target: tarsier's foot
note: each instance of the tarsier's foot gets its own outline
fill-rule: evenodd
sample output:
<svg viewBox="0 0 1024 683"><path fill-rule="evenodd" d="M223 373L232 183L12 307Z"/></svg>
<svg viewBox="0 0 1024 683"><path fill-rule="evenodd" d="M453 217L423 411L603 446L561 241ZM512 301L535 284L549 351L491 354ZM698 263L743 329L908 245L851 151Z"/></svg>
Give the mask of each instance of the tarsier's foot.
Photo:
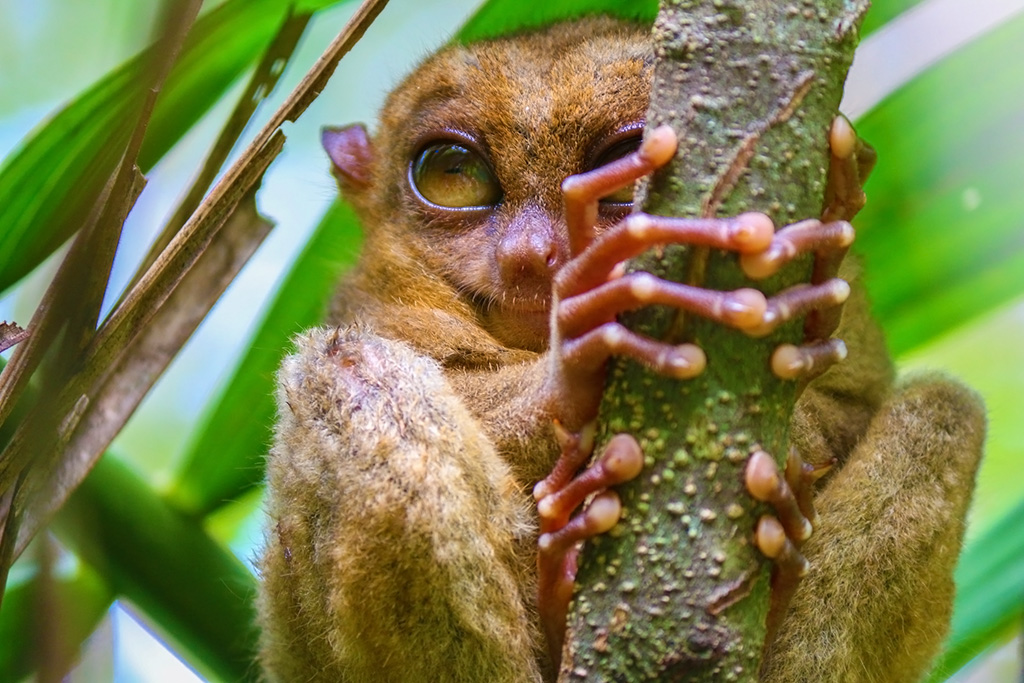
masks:
<svg viewBox="0 0 1024 683"><path fill-rule="evenodd" d="M609 531L619 520L622 507L617 495L607 488L635 479L643 468L643 454L637 441L631 435L619 434L610 440L601 457L591 466L576 474L589 458L594 446L594 423L589 424L578 434L571 434L556 423L556 433L563 450L551 474L534 488L540 522L538 565L538 605L552 660L557 662L560 656L568 607L573 590L580 542ZM807 571L807 563L799 549L810 536L816 516L812 500L812 484L828 471L828 467L815 468L804 463L794 450L790 455L783 478L771 456L761 450L751 456L746 469L745 483L751 496L772 506L775 514L762 516L755 530L755 543L761 552L775 563L772 579L772 593L768 624L772 633L800 580ZM583 511L574 514L590 495L590 502Z"/></svg>
<svg viewBox="0 0 1024 683"><path fill-rule="evenodd" d="M556 434L563 450L551 474L534 488L540 522L540 535L538 541L538 607L553 663L559 661L565 631L566 615L574 584L579 543L609 530L618 522L621 514L621 505L617 494L607 488L636 478L643 466L643 456L639 445L633 437L623 434L613 437L605 448L601 458L577 475L578 470L589 458L593 449L595 425L591 422L578 434L571 434L555 422ZM572 515L591 494L596 494L582 512Z"/></svg>
<svg viewBox="0 0 1024 683"><path fill-rule="evenodd" d="M795 590L808 569L808 563L800 551L801 546L810 538L817 516L813 504L813 484L828 471L832 464L815 467L804 462L794 448L788 456L784 477L780 473L772 456L763 451L756 451L749 459L745 473L745 485L754 498L773 506L775 514L761 516L755 531L755 544L764 555L773 560L772 587L767 632L770 641Z"/></svg>

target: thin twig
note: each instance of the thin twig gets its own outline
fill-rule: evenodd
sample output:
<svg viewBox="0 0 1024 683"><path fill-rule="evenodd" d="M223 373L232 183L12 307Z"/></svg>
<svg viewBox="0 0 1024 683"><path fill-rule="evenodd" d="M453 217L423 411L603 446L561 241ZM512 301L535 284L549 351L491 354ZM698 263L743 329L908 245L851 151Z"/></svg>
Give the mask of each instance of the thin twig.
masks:
<svg viewBox="0 0 1024 683"><path fill-rule="evenodd" d="M194 23L202 4L202 0L191 0L179 9L167 13L160 38L148 61L144 82L149 83L141 110L118 167L114 174L108 201L104 203L93 231L76 241L83 244L82 252L75 261L78 272L72 274L73 281L66 284L77 292L75 307L67 312L66 351L58 356L78 355L95 333L114 258L124 223L144 184L140 182L141 175L136 164L158 97Z"/></svg>
<svg viewBox="0 0 1024 683"><path fill-rule="evenodd" d="M254 73L206 158L200 171L158 237L154 241L126 290L130 291L142 276L152 265L199 206L224 163L258 107L275 88L302 35L311 18L311 14L288 14L261 60Z"/></svg>
<svg viewBox="0 0 1024 683"><path fill-rule="evenodd" d="M218 239L207 248L158 313L117 359L107 375L91 384L71 386L64 398L67 402L76 396L88 398L81 411L75 414L75 422L64 427L60 465L51 472L32 470L30 482L33 499L25 513L15 551L20 553L38 530L60 507L84 478L186 341L202 321L210 309L272 228L272 224L262 219L256 210L255 195L258 185L254 185L218 235ZM265 163L269 164L278 153L285 139L279 134L271 142Z"/></svg>
<svg viewBox="0 0 1024 683"><path fill-rule="evenodd" d="M201 0L191 0L166 26L166 31L155 54L149 87L138 121L117 170L103 192L107 200L94 213L97 219L81 230L32 319L29 339L17 349L11 361L0 375L0 424L7 420L33 373L63 328L65 333L55 367L67 372L74 364L66 355L72 353L77 357L88 338L84 331L95 329L95 324L122 224L140 189L140 177L135 164L155 100L179 52L201 6ZM50 396L44 393L34 412L39 418L21 425L19 431L36 428L36 436L25 441L30 446L20 452L12 450L10 444L0 455L0 464L7 476L0 476L0 491L6 492L17 481L22 481L23 468L35 457L45 453L32 447L38 441L44 443L51 438L53 428L63 413L51 410ZM11 553L21 513L18 501L26 488L19 484L17 493L3 518L3 532L0 538L0 589L5 585L10 562L17 553ZM56 386L62 378L54 376L49 386Z"/></svg>
<svg viewBox="0 0 1024 683"><path fill-rule="evenodd" d="M27 339L29 332L15 323L4 321L0 323L0 353Z"/></svg>
<svg viewBox="0 0 1024 683"><path fill-rule="evenodd" d="M190 267L244 193L237 189L249 172L249 167L286 121L294 121L322 91L341 58L363 34L373 20L387 4L387 0L365 0L343 29L239 158L224 175L190 219L171 241L167 248L128 294L121 305L112 313L95 338L87 358L97 355L103 347L112 344L121 349L146 324Z"/></svg>
<svg viewBox="0 0 1024 683"><path fill-rule="evenodd" d="M17 555L52 510L76 487L186 338L165 339L159 334L163 324L153 322L166 311L171 325L180 332L188 327L178 322L172 295L216 238L221 245L220 228L233 218L241 201L252 196L269 163L279 152L284 139L279 129L286 121L294 121L320 93L341 57L347 53L386 4L386 0L367 0L287 99L146 272L130 290L92 339L82 358L82 370L65 385L53 405L53 420L58 422L42 444L31 444L25 423L15 434L0 460L0 492L14 480L31 452L43 455L66 451L67 459L50 476L49 471L31 473L35 484L25 487L14 501L12 512L23 510L30 497L37 498L29 521L19 534L13 557ZM158 348L162 358L158 363L146 356ZM6 534L2 546L15 543L10 534Z"/></svg>

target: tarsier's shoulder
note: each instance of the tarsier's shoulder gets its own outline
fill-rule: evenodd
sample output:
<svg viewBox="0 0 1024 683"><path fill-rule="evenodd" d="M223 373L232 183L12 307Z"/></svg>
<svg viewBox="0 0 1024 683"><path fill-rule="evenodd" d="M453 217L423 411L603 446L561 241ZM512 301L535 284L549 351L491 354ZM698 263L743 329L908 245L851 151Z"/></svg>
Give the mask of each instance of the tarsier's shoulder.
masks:
<svg viewBox="0 0 1024 683"><path fill-rule="evenodd" d="M397 448L406 443L430 443L452 437L448 432L462 432L461 425L470 421L468 412L451 389L439 363L402 341L385 338L362 324L310 329L295 338L295 352L285 359L278 374L280 434L302 435L314 431L321 439L333 433L341 448L348 448L357 434L373 435L380 442L377 447Z"/></svg>

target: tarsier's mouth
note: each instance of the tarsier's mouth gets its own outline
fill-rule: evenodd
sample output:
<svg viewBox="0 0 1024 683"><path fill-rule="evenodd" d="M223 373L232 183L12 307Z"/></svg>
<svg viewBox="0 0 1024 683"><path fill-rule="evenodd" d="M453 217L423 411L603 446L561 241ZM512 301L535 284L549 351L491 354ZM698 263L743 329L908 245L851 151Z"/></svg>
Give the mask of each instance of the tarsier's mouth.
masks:
<svg viewBox="0 0 1024 683"><path fill-rule="evenodd" d="M542 299L529 298L531 299L514 299L506 301L492 301L490 305L491 313L496 313L505 317L521 318L532 320L539 317L547 318L550 314L551 308L550 298Z"/></svg>
<svg viewBox="0 0 1024 683"><path fill-rule="evenodd" d="M537 302L515 303L511 305L500 305L498 306L504 313L516 315L540 315L538 314L549 315L551 308L549 300L544 302Z"/></svg>
<svg viewBox="0 0 1024 683"><path fill-rule="evenodd" d="M471 295L472 304L484 315L499 315L505 317L515 317L520 316L527 317L546 316L550 314L551 308L551 297L549 293L541 295L515 295L506 291L498 295L480 292Z"/></svg>
<svg viewBox="0 0 1024 683"><path fill-rule="evenodd" d="M474 295L471 300L480 317L480 323L484 329L511 347L535 350L541 350L546 347L549 334L551 310L551 298L547 296L513 296L497 297L481 295Z"/></svg>

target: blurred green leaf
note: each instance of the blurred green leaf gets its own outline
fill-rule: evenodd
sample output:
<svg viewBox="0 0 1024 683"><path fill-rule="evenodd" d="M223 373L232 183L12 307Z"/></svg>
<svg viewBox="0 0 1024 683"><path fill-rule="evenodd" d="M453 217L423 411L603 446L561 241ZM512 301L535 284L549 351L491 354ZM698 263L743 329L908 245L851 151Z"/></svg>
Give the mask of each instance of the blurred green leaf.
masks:
<svg viewBox="0 0 1024 683"><path fill-rule="evenodd" d="M0 681L19 681L28 677L38 664L39 650L37 640L44 632L48 635L50 645L60 649L55 654L61 661L55 664L59 668L67 667L78 655L79 647L95 629L111 605L114 595L109 586L93 569L78 562L73 568L55 567L53 583L45 584L35 572L21 581L11 580L5 593L3 610L0 610ZM44 599L60 610L55 613L40 610ZM52 590L52 594L44 596L43 590Z"/></svg>
<svg viewBox="0 0 1024 683"><path fill-rule="evenodd" d="M898 355L1024 292L1024 192L1020 192L1024 169L1024 83L1018 66L1024 62L1024 15L1019 17L958 51L892 95L858 123L858 132L878 149L879 163L866 189L870 201L858 220L859 230L857 248L867 256L868 285L875 311L886 330L891 350Z"/></svg>
<svg viewBox="0 0 1024 683"><path fill-rule="evenodd" d="M951 633L947 641L947 649L936 665L931 681L942 681L969 661L990 643L1019 626L1024 615L1024 532L1024 501L1018 507L1005 516L987 533L965 549L956 573L957 589Z"/></svg>
<svg viewBox="0 0 1024 683"><path fill-rule="evenodd" d="M203 425L185 458L176 484L168 493L169 500L189 514L204 515L224 503L235 499L262 481L264 459L269 447L276 409L274 401L275 374L283 356L288 352L290 338L303 330L321 323L330 297L341 275L354 261L362 237L355 214L347 204L336 202L324 217L281 285L252 342L215 406L205 412Z"/></svg>
<svg viewBox="0 0 1024 683"><path fill-rule="evenodd" d="M79 227L118 161L138 113L140 73L144 64L144 52L94 85L60 111L11 155L0 169L0 273L0 292L6 289L38 265ZM185 48L158 101L139 160L144 173L182 137L263 52L287 14L291 0L232 0L202 16L190 35ZM319 10L342 0L306 0L305 4Z"/></svg>
<svg viewBox="0 0 1024 683"><path fill-rule="evenodd" d="M106 578L115 592L138 607L176 643L192 656L190 660L204 672L225 680L238 681L255 679L256 628L253 603L256 587L253 575L230 553L208 535L196 521L180 513L154 493L148 484L113 456L104 456L58 515L53 527L61 541Z"/></svg>
<svg viewBox="0 0 1024 683"><path fill-rule="evenodd" d="M477 11L456 34L456 40L465 43L499 36L518 30L543 26L559 21L582 16L602 13L626 19L653 21L658 9L658 0L638 0L634 2L623 2L619 0L550 0L540 3L523 3L516 0L490 0Z"/></svg>
<svg viewBox="0 0 1024 683"><path fill-rule="evenodd" d="M631 2L620 0L550 0L540 3L524 3L519 0L491 0L482 5L458 32L455 39L463 43L500 36L515 31L538 27L561 21L586 15L605 14L631 20L653 22L658 10L658 0L635 0ZM865 36L908 9L918 4L922 0L875 0L860 33Z"/></svg>
<svg viewBox="0 0 1024 683"><path fill-rule="evenodd" d="M873 0L869 11L866 16L860 32L864 36L880 28L904 12L921 3L923 0Z"/></svg>

